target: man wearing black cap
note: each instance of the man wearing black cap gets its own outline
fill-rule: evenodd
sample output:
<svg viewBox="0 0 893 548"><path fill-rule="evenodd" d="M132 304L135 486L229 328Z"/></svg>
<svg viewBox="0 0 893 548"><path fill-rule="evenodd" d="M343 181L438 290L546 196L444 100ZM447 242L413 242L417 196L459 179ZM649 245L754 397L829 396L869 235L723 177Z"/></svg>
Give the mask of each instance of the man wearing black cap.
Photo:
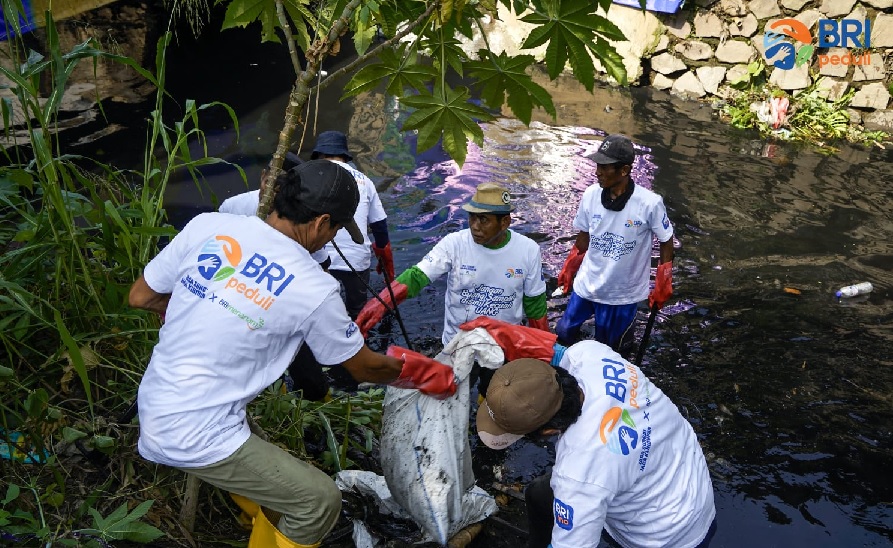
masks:
<svg viewBox="0 0 893 548"><path fill-rule="evenodd" d="M536 439L559 435L555 448L555 462L551 472L531 482L525 492L528 520L529 548L577 548L598 546L603 527L621 546L655 546L681 548L707 547L716 529L714 495L708 467L695 432L670 399L644 375L640 369L600 342L586 340L566 348L556 343L556 335L482 317L461 326L461 330L486 329L505 353L506 364L495 371L485 399L478 408L476 426L481 441L492 449L504 449L526 435Z"/></svg>
<svg viewBox="0 0 893 548"><path fill-rule="evenodd" d="M672 293L673 230L661 197L655 193L635 184L630 175L635 158L635 152L631 141L623 135L608 135L600 146L597 152L588 157L597 164L598 186L592 185L584 192L573 225L580 231L558 278L558 286L571 294L566 311L556 324L556 332L562 341L571 343L577 340L582 323L594 315L595 339L618 350L631 333L638 302L648 297L650 306L660 308ZM652 241L653 235L660 241L660 256L655 286L649 295L649 281Z"/></svg>
<svg viewBox="0 0 893 548"><path fill-rule="evenodd" d="M360 192L360 200L354 218L364 235L363 243L354 243L343 230L336 235L334 241L357 273L355 274L330 242L325 248L332 262L328 269L330 274L342 284L347 311L351 318L355 318L367 300L367 287L370 276L372 251L379 258L377 271L385 276L387 283L394 279L394 265L387 225L387 217L374 184L369 178L349 163L353 158L347 147L347 138L344 133L337 131L326 131L319 134L311 155L311 159L326 159L337 162L351 173L356 181ZM375 243L371 243L366 235L367 225L373 236Z"/></svg>
<svg viewBox="0 0 893 548"><path fill-rule="evenodd" d="M300 347L292 362L289 366L286 381L291 391L300 392L303 398L316 401L324 401L330 394L329 382L321 367L306 344ZM260 199L260 195L263 191L265 178L261 176L261 185L259 190L245 192L231 197L223 201L218 208L218 212L249 216L256 216ZM310 254L314 261L318 262L325 271L331 263L327 249L323 248ZM299 156L292 152L287 152L282 167L282 171L287 171L303 163ZM351 381L345 384L356 384Z"/></svg>
<svg viewBox="0 0 893 548"><path fill-rule="evenodd" d="M297 350L305 341L322 364L341 365L358 380L416 389L439 398L455 393L452 369L423 356L398 347L388 348L388 355L376 354L366 347L356 325L348 318L336 284L310 257L343 227L357 243L364 239L353 219L360 195L350 172L330 161L310 161L279 175L272 213L265 219L214 213L198 214L149 264L130 290L129 305L167 315L138 392L140 427L138 450L145 459L183 470L232 493L254 520L249 547L315 547L335 523L340 511L341 496L330 476L251 433L246 418L246 404L282 375ZM259 506L282 514L277 530Z"/></svg>

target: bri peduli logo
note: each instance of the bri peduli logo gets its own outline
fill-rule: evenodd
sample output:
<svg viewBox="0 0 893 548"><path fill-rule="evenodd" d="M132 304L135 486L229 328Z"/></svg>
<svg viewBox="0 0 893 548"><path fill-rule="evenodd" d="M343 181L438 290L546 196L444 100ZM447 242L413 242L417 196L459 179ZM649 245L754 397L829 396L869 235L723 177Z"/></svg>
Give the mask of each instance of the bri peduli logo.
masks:
<svg viewBox="0 0 893 548"><path fill-rule="evenodd" d="M813 37L808 27L796 19L789 18L771 22L765 29L763 40L766 59L774 66L783 70L789 70L804 65L810 61L816 48L826 48L837 47L867 50L870 46L871 23L869 19L864 20L844 19L840 21L828 19L819 19L817 23L817 45L813 45ZM851 51L841 55L820 54L818 58L820 67L827 65L870 65L870 53L866 52L855 56ZM788 42L786 38L793 39L794 43Z"/></svg>

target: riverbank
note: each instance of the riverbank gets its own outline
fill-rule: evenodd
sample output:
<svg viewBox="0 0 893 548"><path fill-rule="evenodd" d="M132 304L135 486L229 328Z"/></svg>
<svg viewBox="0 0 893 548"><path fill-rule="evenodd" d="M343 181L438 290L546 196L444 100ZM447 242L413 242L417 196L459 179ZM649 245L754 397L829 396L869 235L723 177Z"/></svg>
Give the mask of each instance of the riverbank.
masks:
<svg viewBox="0 0 893 548"><path fill-rule="evenodd" d="M819 99L842 111L844 123L852 129L840 135L854 141L884 141L893 130L890 57L893 52L893 3L882 0L825 0L821 2L806 0L699 0L687 4L672 14L649 12L613 3L605 16L622 30L628 41L613 43L622 57L629 84L653 87L681 97L718 106L728 123L757 128L767 135L776 129L798 129L788 124L773 128L758 116L756 110L777 95L790 97L792 115L802 99ZM488 43L493 50L516 54L532 27L500 3L498 15L487 23ZM815 47L820 20L826 26L844 21L869 30L870 42L839 41L842 47ZM806 32L796 36L810 43L802 43L786 35L772 36L771 32L791 31L792 25ZM755 112L744 121L722 107L729 105L748 112L752 105ZM485 45L477 34L475 39L464 43L470 54ZM545 57L545 46L532 50L522 50L541 60ZM616 84L598 64L605 81ZM772 28L785 19L792 19L796 22ZM784 139L790 135L775 131L775 137ZM797 51L804 62L793 63ZM790 56L791 66L785 65L785 54ZM850 62L854 54L860 63Z"/></svg>

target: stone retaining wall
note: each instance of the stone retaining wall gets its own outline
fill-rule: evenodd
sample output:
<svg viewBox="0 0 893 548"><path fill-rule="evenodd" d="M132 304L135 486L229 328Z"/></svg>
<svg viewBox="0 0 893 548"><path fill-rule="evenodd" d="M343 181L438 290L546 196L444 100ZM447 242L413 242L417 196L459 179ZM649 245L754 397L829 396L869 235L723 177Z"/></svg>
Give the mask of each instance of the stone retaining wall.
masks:
<svg viewBox="0 0 893 548"><path fill-rule="evenodd" d="M629 41L615 44L624 61L630 85L650 85L687 98L727 98L731 91L730 84L746 73L748 63L761 59L765 62L763 39L766 26L779 19L794 18L810 28L815 45L818 19L871 21L870 49L856 54L870 53L870 65L826 65L819 67L818 54L842 56L850 51L843 48L817 49L810 63L786 71L767 63L769 82L794 95L819 79L830 100L836 100L852 88L856 90L849 109L851 123L864 125L865 129L893 131L893 112L891 108L891 65L893 57L893 0L687 0L688 4L676 14L651 13L613 3L607 17L624 32ZM491 47L514 52L532 28L500 5L499 20L492 21L488 30ZM531 53L541 59L545 51L541 48ZM470 50L476 50L479 45L473 40Z"/></svg>

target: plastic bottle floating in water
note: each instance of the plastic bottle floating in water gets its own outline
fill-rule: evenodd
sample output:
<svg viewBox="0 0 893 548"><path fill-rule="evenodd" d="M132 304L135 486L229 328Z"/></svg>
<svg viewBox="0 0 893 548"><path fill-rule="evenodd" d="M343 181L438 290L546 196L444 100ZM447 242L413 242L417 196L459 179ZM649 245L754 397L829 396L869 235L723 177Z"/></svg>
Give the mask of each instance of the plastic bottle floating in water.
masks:
<svg viewBox="0 0 893 548"><path fill-rule="evenodd" d="M873 289L871 282L862 282L862 283L846 286L841 288L836 292L836 296L838 299L845 298L849 298L870 293Z"/></svg>

